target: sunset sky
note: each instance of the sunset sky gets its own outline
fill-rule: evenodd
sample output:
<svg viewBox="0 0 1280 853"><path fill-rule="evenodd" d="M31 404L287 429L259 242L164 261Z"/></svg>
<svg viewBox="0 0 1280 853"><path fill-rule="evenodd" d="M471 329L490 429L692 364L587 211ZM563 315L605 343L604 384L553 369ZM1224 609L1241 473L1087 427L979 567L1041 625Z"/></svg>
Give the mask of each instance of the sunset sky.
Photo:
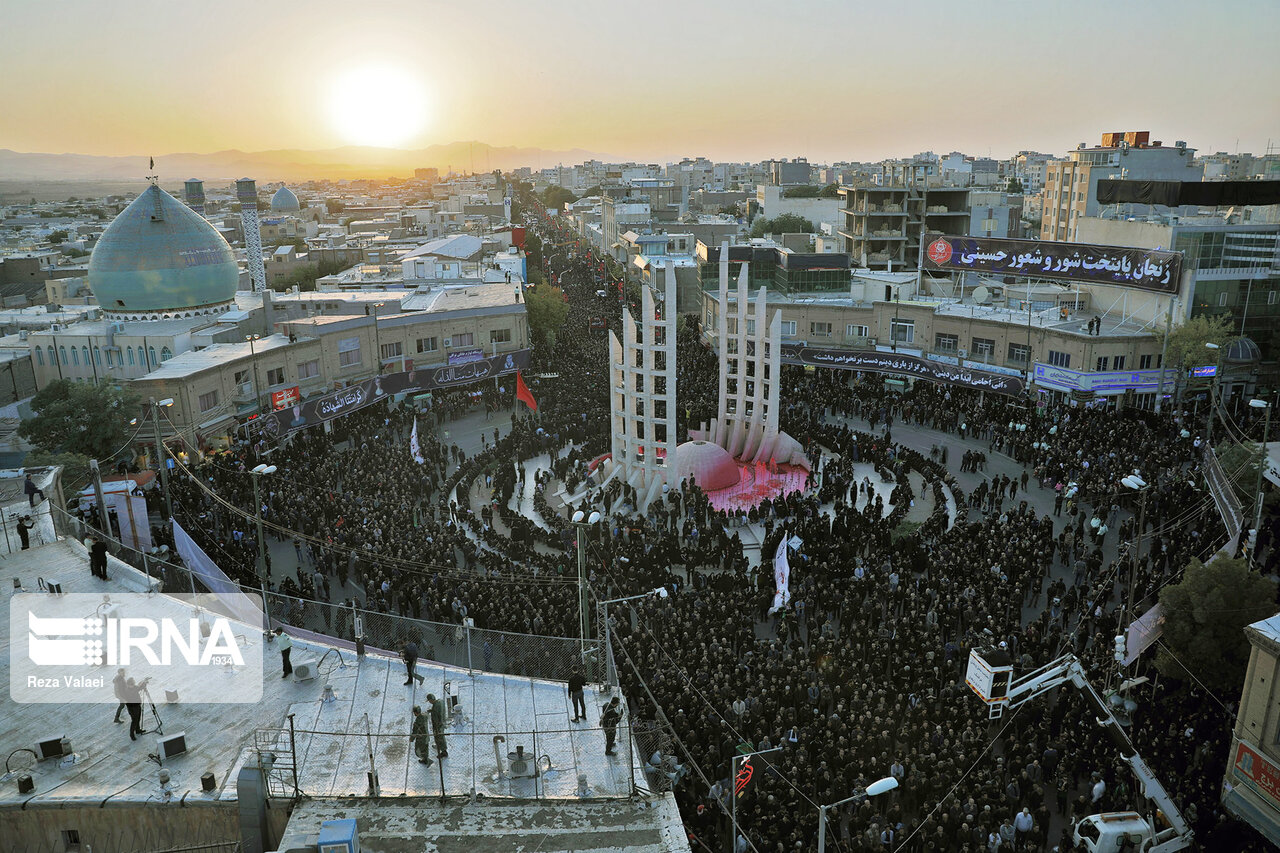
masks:
<svg viewBox="0 0 1280 853"><path fill-rule="evenodd" d="M461 140L552 149L582 148L626 159L661 160L697 155L728 161L802 155L814 160L871 160L926 150L1005 156L1024 148L1058 154L1105 131L1147 129L1167 144L1180 139L1201 150L1265 152L1269 139L1280 145L1280 3L1270 0L1052 2L993 0L870 2L847 0L616 3L605 0L451 2L379 0L360 2L8 0L0 14L0 149L127 155L293 148L322 149L357 143L412 148Z"/></svg>

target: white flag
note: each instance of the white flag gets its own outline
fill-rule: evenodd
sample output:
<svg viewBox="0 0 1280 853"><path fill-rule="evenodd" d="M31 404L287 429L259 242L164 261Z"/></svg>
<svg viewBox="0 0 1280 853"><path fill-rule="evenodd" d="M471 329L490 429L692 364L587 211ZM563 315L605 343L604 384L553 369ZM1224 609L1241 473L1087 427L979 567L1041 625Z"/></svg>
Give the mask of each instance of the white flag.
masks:
<svg viewBox="0 0 1280 853"><path fill-rule="evenodd" d="M776 587L776 591L771 612L775 612L784 608L788 605L790 599L789 582L788 541L785 532L775 553L774 562L774 571Z"/></svg>
<svg viewBox="0 0 1280 853"><path fill-rule="evenodd" d="M410 439L410 449L413 459L420 464L425 464L425 458L422 454L420 447L418 436L418 424L415 417Z"/></svg>

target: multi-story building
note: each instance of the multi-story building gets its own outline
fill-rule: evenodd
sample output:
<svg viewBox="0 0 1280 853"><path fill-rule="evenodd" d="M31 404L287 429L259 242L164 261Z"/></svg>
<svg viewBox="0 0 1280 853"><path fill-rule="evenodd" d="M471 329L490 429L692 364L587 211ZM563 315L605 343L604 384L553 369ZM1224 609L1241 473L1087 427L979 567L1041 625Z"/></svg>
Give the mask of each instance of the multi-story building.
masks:
<svg viewBox="0 0 1280 853"><path fill-rule="evenodd" d="M1280 845L1280 716L1277 710L1280 706L1280 614L1247 626L1245 632L1252 647L1232 736L1227 772L1223 787L1223 804L1229 812L1252 826L1276 845Z"/></svg>
<svg viewBox="0 0 1280 853"><path fill-rule="evenodd" d="M1228 223L1221 217L1167 217L1150 222L1121 218L1086 217L1078 222L1078 242L1149 248L1161 248L1184 252L1183 271L1185 280L1177 293L1175 321L1200 316L1221 316L1227 318L1233 334L1249 337L1257 344L1262 361L1257 370L1273 382L1280 374L1280 224L1256 224L1246 221ZM1148 312L1154 308L1165 309L1167 302L1144 307L1134 304L1133 309L1143 320L1155 320ZM1227 385L1245 390L1251 384L1244 376Z"/></svg>
<svg viewBox="0 0 1280 853"><path fill-rule="evenodd" d="M855 265L870 269L899 270L918 266L922 232L934 232L953 235L967 234L970 225L969 188L932 187L920 182L894 186L877 186L841 188L843 227L840 232L844 249Z"/></svg>
<svg viewBox="0 0 1280 853"><path fill-rule="evenodd" d="M1052 161L1046 169L1040 236L1042 240L1077 241L1076 229L1079 218L1098 216L1101 209L1097 196L1098 181L1105 179L1201 181L1205 167L1194 159L1194 150L1179 140L1173 147L1164 147L1160 141L1149 141L1149 132L1135 132L1102 134L1102 145L1090 148L1083 143L1065 159ZM1138 205L1124 205L1127 214L1146 213L1150 207Z"/></svg>
<svg viewBox="0 0 1280 853"><path fill-rule="evenodd" d="M774 186L786 186L805 185L811 182L812 166L805 158L797 158L793 160L774 160L768 161L769 171L769 183Z"/></svg>

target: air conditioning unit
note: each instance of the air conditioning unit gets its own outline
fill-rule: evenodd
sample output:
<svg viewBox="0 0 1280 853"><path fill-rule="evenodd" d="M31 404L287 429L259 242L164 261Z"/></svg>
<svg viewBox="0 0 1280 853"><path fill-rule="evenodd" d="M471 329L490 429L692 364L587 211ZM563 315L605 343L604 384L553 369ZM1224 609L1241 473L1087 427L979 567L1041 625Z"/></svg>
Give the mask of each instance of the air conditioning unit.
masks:
<svg viewBox="0 0 1280 853"><path fill-rule="evenodd" d="M19 338L22 342L28 340L29 336L29 331L25 329L19 331Z"/></svg>
<svg viewBox="0 0 1280 853"><path fill-rule="evenodd" d="M962 359L968 357L968 353L967 349L960 348L956 350L957 356Z"/></svg>
<svg viewBox="0 0 1280 853"><path fill-rule="evenodd" d="M868 338L868 345L873 347L877 345L877 338Z"/></svg>
<svg viewBox="0 0 1280 853"><path fill-rule="evenodd" d="M293 673L296 681L306 681L313 680L316 676L316 669L314 664L309 662L296 664L293 669Z"/></svg>
<svg viewBox="0 0 1280 853"><path fill-rule="evenodd" d="M444 345L447 349L452 347L452 338L447 336L444 340Z"/></svg>
<svg viewBox="0 0 1280 853"><path fill-rule="evenodd" d="M62 330L61 324L55 323L50 325L50 332L58 332Z"/></svg>

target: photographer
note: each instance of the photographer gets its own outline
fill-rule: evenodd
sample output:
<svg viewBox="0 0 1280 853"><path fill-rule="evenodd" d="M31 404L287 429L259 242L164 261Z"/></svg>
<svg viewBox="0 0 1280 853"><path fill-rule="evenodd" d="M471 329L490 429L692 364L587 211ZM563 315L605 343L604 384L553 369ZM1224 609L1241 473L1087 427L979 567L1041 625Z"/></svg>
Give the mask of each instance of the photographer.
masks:
<svg viewBox="0 0 1280 853"><path fill-rule="evenodd" d="M130 718L130 739L135 742L138 735L147 733L141 728L142 706L141 692L150 681L150 676L137 683L132 677L126 680L123 690L123 699Z"/></svg>
<svg viewBox="0 0 1280 853"><path fill-rule="evenodd" d="M21 544L21 550L28 550L30 546L29 535L29 531L35 527L30 516L23 516L19 521L17 525L17 530Z"/></svg>

